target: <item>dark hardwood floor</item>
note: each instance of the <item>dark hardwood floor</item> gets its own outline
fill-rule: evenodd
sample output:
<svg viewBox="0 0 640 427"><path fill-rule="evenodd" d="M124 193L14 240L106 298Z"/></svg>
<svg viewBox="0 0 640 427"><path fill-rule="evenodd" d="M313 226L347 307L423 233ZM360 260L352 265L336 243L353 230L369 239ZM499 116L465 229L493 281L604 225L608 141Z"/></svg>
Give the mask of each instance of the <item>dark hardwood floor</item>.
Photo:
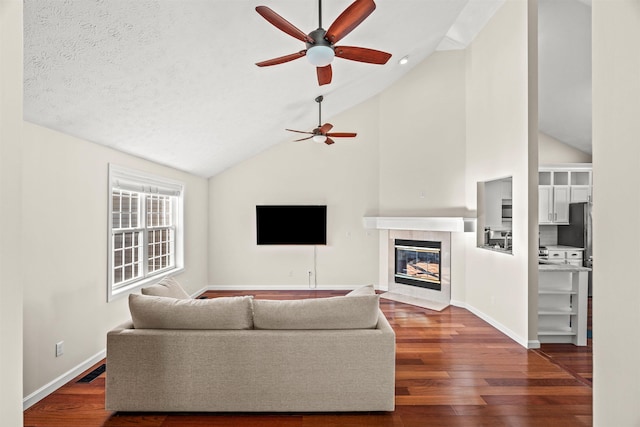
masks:
<svg viewBox="0 0 640 427"><path fill-rule="evenodd" d="M576 371L553 359L553 348L545 345L541 350L526 350L465 309L452 307L439 312L381 299L381 307L397 334L396 385L396 411L389 413L267 414L137 413L113 413L104 410L104 373L88 383L78 383L77 378L24 412L24 427L74 427L115 426L178 427L214 426L307 427L391 426L396 427L449 427L454 426L477 427L562 426L592 426L592 388ZM209 297L250 294L264 299L287 299L341 295L345 292L329 291L210 291L205 294ZM559 354L572 353L579 347L561 346ZM585 378L590 378L590 372L582 372ZM587 351L578 351L584 358Z"/></svg>
<svg viewBox="0 0 640 427"><path fill-rule="evenodd" d="M592 353L592 338L587 338L587 346L578 347L571 344L542 344L540 350L535 350L544 357L548 358L551 362L556 364L572 374L577 379L590 386L592 385L593 360ZM587 327L588 331L592 331L592 297L588 298L588 310Z"/></svg>

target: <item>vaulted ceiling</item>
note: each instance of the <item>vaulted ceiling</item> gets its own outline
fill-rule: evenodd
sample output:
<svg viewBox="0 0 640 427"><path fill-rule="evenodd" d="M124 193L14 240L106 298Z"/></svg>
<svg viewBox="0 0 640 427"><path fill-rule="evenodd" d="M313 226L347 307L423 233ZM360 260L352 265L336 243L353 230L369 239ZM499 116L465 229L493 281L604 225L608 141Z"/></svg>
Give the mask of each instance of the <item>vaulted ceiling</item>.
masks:
<svg viewBox="0 0 640 427"><path fill-rule="evenodd" d="M256 6L265 4L306 33L318 27L318 1L284 0L135 0L24 0L24 114L26 120L56 130L202 176L209 177L276 144L293 139L284 128L311 129L317 124L317 95L324 95L323 119L338 114L379 93L436 50L465 48L505 0L378 0L376 10L339 44L377 49L394 55L385 65L372 65L336 58L333 63L333 81L330 85L318 86L314 67L304 58L271 67L258 68L256 62L300 51L305 44L276 29L255 11ZM351 0L325 0L322 5L323 25L326 29L339 14L351 4ZM397 62L408 54L409 64L401 65Z"/></svg>

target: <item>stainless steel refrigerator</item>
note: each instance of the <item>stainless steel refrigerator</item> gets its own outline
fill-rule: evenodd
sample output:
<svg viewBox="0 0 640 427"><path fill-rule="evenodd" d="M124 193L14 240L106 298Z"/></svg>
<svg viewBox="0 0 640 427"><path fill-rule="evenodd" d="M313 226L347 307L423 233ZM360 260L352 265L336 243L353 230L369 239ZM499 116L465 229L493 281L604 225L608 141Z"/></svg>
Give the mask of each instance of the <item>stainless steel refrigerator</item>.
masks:
<svg viewBox="0 0 640 427"><path fill-rule="evenodd" d="M583 266L593 268L592 237L592 204L587 202L571 203L569 206L569 225L561 225L557 227L558 237L558 244L584 248ZM592 275L590 271L589 276L589 296L591 296L592 284Z"/></svg>

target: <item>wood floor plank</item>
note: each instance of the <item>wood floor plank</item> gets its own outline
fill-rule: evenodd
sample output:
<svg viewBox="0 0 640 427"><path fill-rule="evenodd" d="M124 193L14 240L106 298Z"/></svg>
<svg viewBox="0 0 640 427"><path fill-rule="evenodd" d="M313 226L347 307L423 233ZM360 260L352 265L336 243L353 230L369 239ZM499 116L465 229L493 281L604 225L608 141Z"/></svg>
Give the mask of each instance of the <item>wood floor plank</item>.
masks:
<svg viewBox="0 0 640 427"><path fill-rule="evenodd" d="M286 427L456 427L587 426L592 424L591 349L563 344L546 344L538 351L525 349L468 311L458 307L449 307L440 312L381 299L381 307L396 333L397 345L396 372L396 410L388 413L255 414L197 413L113 413L104 409L104 373L89 383L77 383L78 377L24 412L24 427L192 427L215 426ZM253 295L257 298L286 300L344 295L345 291L254 291L238 290L234 291L207 291L205 297Z"/></svg>

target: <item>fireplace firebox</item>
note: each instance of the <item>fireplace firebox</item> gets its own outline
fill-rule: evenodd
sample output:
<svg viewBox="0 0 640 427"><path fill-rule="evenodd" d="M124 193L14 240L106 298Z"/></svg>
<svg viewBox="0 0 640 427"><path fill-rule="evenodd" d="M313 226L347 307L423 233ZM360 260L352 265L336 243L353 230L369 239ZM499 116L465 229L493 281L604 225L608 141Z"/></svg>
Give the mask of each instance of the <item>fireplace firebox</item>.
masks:
<svg viewBox="0 0 640 427"><path fill-rule="evenodd" d="M433 241L422 241L395 239L395 282L397 283L431 289L441 291L440 262L441 242Z"/></svg>

